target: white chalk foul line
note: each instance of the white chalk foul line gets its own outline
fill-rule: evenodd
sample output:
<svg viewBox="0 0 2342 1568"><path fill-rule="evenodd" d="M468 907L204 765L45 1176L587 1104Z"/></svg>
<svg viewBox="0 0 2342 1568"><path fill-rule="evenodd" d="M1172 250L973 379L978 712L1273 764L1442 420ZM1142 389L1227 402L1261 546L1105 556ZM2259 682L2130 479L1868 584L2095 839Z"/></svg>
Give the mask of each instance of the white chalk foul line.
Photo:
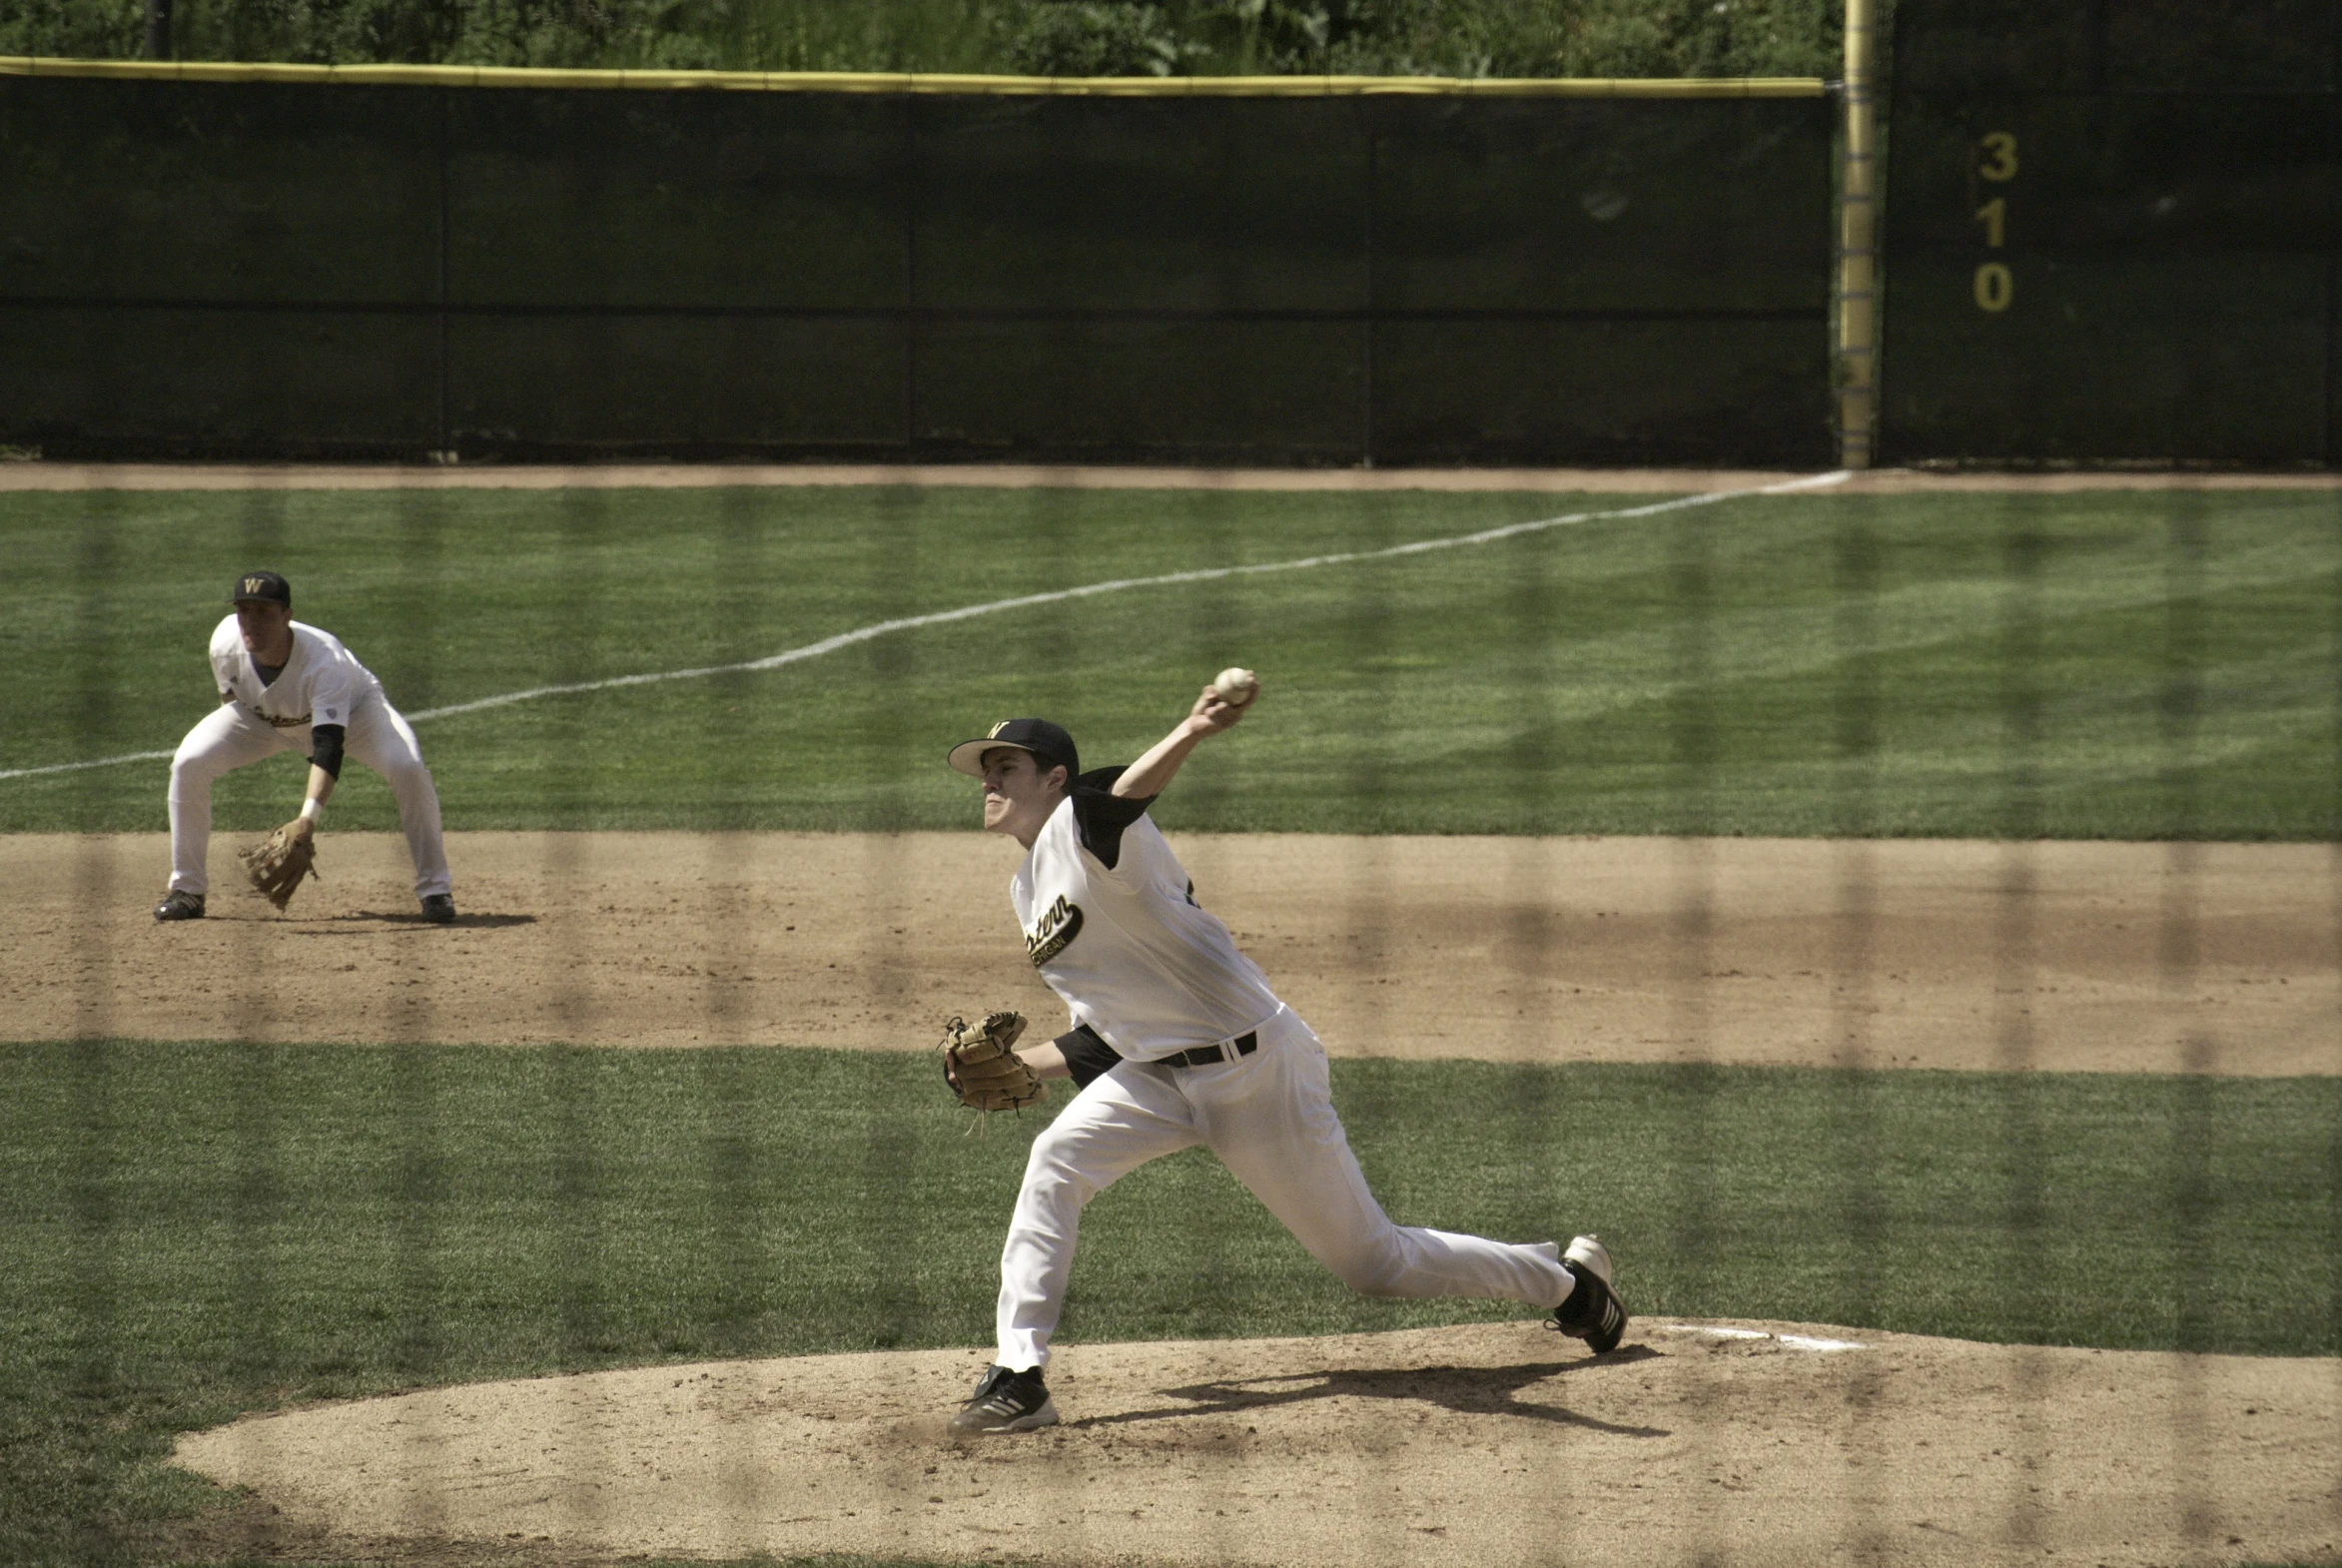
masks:
<svg viewBox="0 0 2342 1568"><path fill-rule="evenodd" d="M1024 608L1125 591L1381 560L1495 542L1528 534L1597 521L1643 517L1746 498L1826 487L1847 481L1852 472L1839 470L1759 486L1715 491L1627 507L1573 513L1363 551L1338 552L1255 564L1194 569L1143 577L1121 578L882 621L747 662L634 674L589 681L537 687L406 714L416 723L553 697L728 674L770 670L814 658L895 633ZM0 771L0 780L68 772L172 757L172 751L150 751L79 762Z"/></svg>
<svg viewBox="0 0 2342 1568"><path fill-rule="evenodd" d="M0 780L77 771L150 760L167 759L174 755L174 751L150 751L71 763L49 765L0 771Z"/></svg>

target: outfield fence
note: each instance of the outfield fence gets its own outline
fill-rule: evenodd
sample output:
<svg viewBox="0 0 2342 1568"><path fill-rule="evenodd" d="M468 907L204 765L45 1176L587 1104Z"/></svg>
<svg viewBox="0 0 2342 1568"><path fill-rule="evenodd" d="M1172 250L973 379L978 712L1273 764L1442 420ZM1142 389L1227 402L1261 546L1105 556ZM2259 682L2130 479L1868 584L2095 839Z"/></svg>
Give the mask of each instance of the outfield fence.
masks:
<svg viewBox="0 0 2342 1568"><path fill-rule="evenodd" d="M1819 466L1829 461L1829 103L1819 82L1225 84L867 78L328 69L16 63L0 67L0 148L18 174L0 197L0 439L55 454L514 456L774 454L1300 463L1701 462Z"/></svg>
<svg viewBox="0 0 2342 1568"><path fill-rule="evenodd" d="M0 199L0 442L67 456L714 457L738 455L1332 464L1654 462L1821 465L1837 441L1849 460L2331 462L2339 436L2342 26L2323 5L2151 8L2070 1L1998 11L1913 0L1894 13L1895 200L1884 205L1886 289L1866 272L1875 165L1856 92L1836 303L1830 298L1833 116L1826 83L1273 78L1103 79L0 60L0 147L19 176Z"/></svg>
<svg viewBox="0 0 2342 1568"><path fill-rule="evenodd" d="M2208 460L2248 463L2332 463L2342 448L2335 388L2342 365L2342 18L2327 4L2108 4L2092 0L1902 0L1897 9L1892 192L1888 204L1884 452L1890 459Z"/></svg>

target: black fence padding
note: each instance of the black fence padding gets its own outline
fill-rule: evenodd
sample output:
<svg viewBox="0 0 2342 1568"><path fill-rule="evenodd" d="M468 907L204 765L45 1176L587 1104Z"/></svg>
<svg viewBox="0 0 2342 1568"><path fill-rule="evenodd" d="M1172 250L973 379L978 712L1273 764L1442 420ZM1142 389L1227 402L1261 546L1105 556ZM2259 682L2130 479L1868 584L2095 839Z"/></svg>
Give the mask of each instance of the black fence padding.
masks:
<svg viewBox="0 0 2342 1568"><path fill-rule="evenodd" d="M2340 451L2335 420L2337 272L2342 259L2342 7L2333 0L1903 0L1898 13L1885 268L1883 455L1889 458L2332 462Z"/></svg>
<svg viewBox="0 0 2342 1568"><path fill-rule="evenodd" d="M1896 0L1894 52L1897 99L1906 91L1933 93L2009 92L2321 92L2342 84L2342 15L2333 0Z"/></svg>
<svg viewBox="0 0 2342 1568"><path fill-rule="evenodd" d="M1374 103L1376 304L1394 311L1686 312L1714 315L1823 310L1828 298L1831 127L1827 102L1773 103L1731 100L1645 102L1419 99ZM1824 222L1820 243L1811 230L1815 214Z"/></svg>
<svg viewBox="0 0 2342 1568"><path fill-rule="evenodd" d="M448 300L464 309L886 312L908 298L911 259L906 232L917 196L910 160L908 100L856 95L480 89L464 91L409 90L446 106Z"/></svg>
<svg viewBox="0 0 2342 1568"><path fill-rule="evenodd" d="M919 188L915 265L922 304L943 311L1147 311L1192 315L1255 313L1357 314L1368 306L1369 126L1359 101L973 97L917 103Z"/></svg>
<svg viewBox="0 0 2342 1568"><path fill-rule="evenodd" d="M9 79L0 85L0 135L9 175L0 185L6 297L99 306L132 302L258 306L282 309L409 306L432 299L439 274L439 107L430 94L377 87L311 90L212 85Z"/></svg>
<svg viewBox="0 0 2342 1568"><path fill-rule="evenodd" d="M1827 313L1831 122L1827 100L1038 97L180 83L15 77L0 83L0 439L65 455L835 455L1306 462L1642 461L1821 462L1830 452Z"/></svg>

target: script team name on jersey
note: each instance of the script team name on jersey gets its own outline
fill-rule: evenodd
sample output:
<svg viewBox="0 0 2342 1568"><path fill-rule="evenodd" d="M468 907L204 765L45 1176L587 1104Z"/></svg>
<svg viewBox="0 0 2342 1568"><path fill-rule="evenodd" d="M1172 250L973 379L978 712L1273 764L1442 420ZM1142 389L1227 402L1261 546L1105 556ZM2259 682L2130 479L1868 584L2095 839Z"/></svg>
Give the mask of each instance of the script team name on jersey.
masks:
<svg viewBox="0 0 2342 1568"><path fill-rule="evenodd" d="M1029 957L1037 969L1064 951L1081 932L1084 917L1082 909L1061 894L1044 913L1034 930L1025 934Z"/></svg>

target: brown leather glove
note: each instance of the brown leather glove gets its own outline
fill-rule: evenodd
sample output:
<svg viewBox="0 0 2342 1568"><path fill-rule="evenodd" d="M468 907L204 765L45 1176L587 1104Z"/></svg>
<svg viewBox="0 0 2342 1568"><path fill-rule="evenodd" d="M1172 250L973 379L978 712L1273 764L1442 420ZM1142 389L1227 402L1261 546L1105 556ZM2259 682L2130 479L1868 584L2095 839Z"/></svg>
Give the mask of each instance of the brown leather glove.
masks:
<svg viewBox="0 0 2342 1568"><path fill-rule="evenodd" d="M314 839L312 833L297 831L304 825L299 820L274 830L266 841L238 852L253 886L283 912L305 879L316 875Z"/></svg>
<svg viewBox="0 0 2342 1568"><path fill-rule="evenodd" d="M1025 1018L1011 1011L987 1014L979 1026L971 1027L959 1016L948 1021L942 1046L946 1083L962 1104L983 1112L1020 1110L1045 1098L1046 1086L1012 1048L1027 1027Z"/></svg>

